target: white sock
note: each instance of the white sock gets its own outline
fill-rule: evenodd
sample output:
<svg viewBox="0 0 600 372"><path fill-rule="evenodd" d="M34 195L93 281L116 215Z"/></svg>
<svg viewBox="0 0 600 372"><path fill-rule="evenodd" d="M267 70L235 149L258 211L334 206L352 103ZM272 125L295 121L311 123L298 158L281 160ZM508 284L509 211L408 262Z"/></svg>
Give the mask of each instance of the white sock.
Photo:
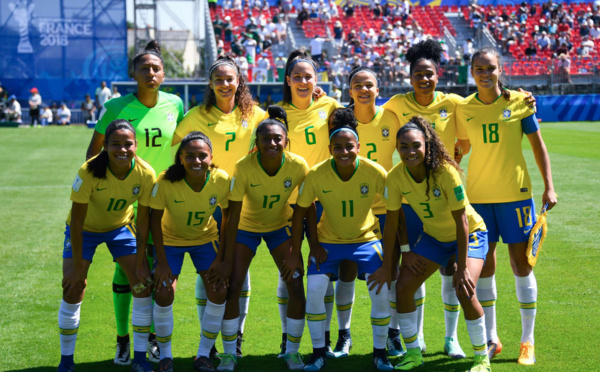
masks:
<svg viewBox="0 0 600 372"><path fill-rule="evenodd" d="M418 311L414 311L410 313L398 313L397 317L399 321L401 334L407 349L415 348L419 347L418 339L417 312Z"/></svg>
<svg viewBox="0 0 600 372"><path fill-rule="evenodd" d="M486 337L485 322L484 315L480 318L475 320L466 320L467 327L475 355L485 355L487 350Z"/></svg>
<svg viewBox="0 0 600 372"><path fill-rule="evenodd" d="M210 351L214 345L220 330L225 310L225 303L221 304L217 304L213 303L209 300L207 304L203 320L201 337L197 354L197 357L206 356L204 357L209 357Z"/></svg>
<svg viewBox="0 0 600 372"><path fill-rule="evenodd" d="M298 352L305 324L305 319L297 319L287 318L287 322L288 328L286 346L286 354L294 354Z"/></svg>
<svg viewBox="0 0 600 372"><path fill-rule="evenodd" d="M389 292L388 290L388 295L390 310L390 321L389 328L392 329L399 330L399 322L397 317L396 302L396 285L397 281L395 280L391 282Z"/></svg>
<svg viewBox="0 0 600 372"><path fill-rule="evenodd" d="M282 333L287 333L287 326L286 322L287 318L288 296L287 286L280 276L278 278L277 295L279 314L281 322Z"/></svg>
<svg viewBox="0 0 600 372"><path fill-rule="evenodd" d="M239 319L238 332L242 334L244 333L245 322L248 311L249 304L251 292L250 275L248 271L243 285L239 300Z"/></svg>
<svg viewBox="0 0 600 372"><path fill-rule="evenodd" d="M225 354L231 354L235 355L236 351L237 335L239 323L239 318L233 318L235 319L222 320L221 327L221 333L224 351Z"/></svg>
<svg viewBox="0 0 600 372"><path fill-rule="evenodd" d="M533 270L528 276L524 277L515 276L516 292L520 307L522 327L522 336L521 341L522 343L527 342L534 344L534 332L536 312L537 296L537 282L533 272Z"/></svg>
<svg viewBox="0 0 600 372"><path fill-rule="evenodd" d="M480 303L483 308L485 317L485 325L487 336L487 341L491 341L498 342L498 337L496 329L496 309L497 291L496 289L495 274L490 277L480 277L477 284L476 289L477 296Z"/></svg>
<svg viewBox="0 0 600 372"><path fill-rule="evenodd" d="M201 276L197 274L196 281L195 292L197 309L198 317L200 324L200 330L201 328L201 324L207 301L207 296L203 281Z"/></svg>
<svg viewBox="0 0 600 372"><path fill-rule="evenodd" d="M338 325L340 330L350 329L351 324L351 317L353 304L355 297L355 281L347 282L342 281L338 280L335 287L335 299L338 321Z"/></svg>
<svg viewBox="0 0 600 372"><path fill-rule="evenodd" d="M417 318L418 336L423 339L423 332L424 312L424 308L426 293L425 282L416 290L414 298L417 309Z"/></svg>
<svg viewBox="0 0 600 372"><path fill-rule="evenodd" d="M371 299L371 320L373 339L373 347L376 349L386 349L387 332L390 320L390 311L387 286L384 285L377 294L377 288L368 291ZM369 275L366 275L365 281L367 280Z"/></svg>
<svg viewBox="0 0 600 372"><path fill-rule="evenodd" d="M325 331L330 331L330 325L333 312L335 292L333 284L334 283L330 281L327 287L327 288L324 299L326 314Z"/></svg>
<svg viewBox="0 0 600 372"><path fill-rule="evenodd" d="M154 303L153 317L156 334L156 338L159 345L160 353L160 359L172 358L172 352L171 341L174 324L173 317L172 304L164 308Z"/></svg>
<svg viewBox="0 0 600 372"><path fill-rule="evenodd" d="M70 304L62 300L59 311L58 318L58 322L60 338L61 355L74 355L77 334L80 321L80 314L81 302L77 304Z"/></svg>
<svg viewBox="0 0 600 372"><path fill-rule="evenodd" d="M324 274L307 275L307 291L306 314L306 318L313 346L313 348L321 348L325 347L325 332L326 312L324 298L330 281L328 276Z"/></svg>
<svg viewBox="0 0 600 372"><path fill-rule="evenodd" d="M153 301L151 296L143 298L139 298L133 297L132 314L131 316L134 336L133 339L133 346L134 352L147 352L147 342L152 322Z"/></svg>
<svg viewBox="0 0 600 372"><path fill-rule="evenodd" d="M456 340L457 338L457 329L460 312L460 305L455 289L452 284L453 276L449 276L441 275L442 283L442 287L441 292L444 305L444 310L445 326L446 332L445 337L450 337Z"/></svg>

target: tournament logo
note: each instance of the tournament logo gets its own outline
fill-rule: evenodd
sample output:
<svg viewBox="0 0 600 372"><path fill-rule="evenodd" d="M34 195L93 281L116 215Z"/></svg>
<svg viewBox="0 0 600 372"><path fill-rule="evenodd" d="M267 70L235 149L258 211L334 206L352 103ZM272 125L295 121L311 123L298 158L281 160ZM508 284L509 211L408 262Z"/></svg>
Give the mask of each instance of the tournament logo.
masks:
<svg viewBox="0 0 600 372"><path fill-rule="evenodd" d="M246 120L242 120L241 124L244 129L247 129L248 127L248 122Z"/></svg>
<svg viewBox="0 0 600 372"><path fill-rule="evenodd" d="M325 111L319 111L318 113L320 118L324 120L327 118L327 113L326 115Z"/></svg>
<svg viewBox="0 0 600 372"><path fill-rule="evenodd" d="M389 137L390 131L388 126L383 126L381 132L383 137L387 139Z"/></svg>
<svg viewBox="0 0 600 372"><path fill-rule="evenodd" d="M292 184L292 178L290 177L286 177L283 182L284 188L288 189L291 188Z"/></svg>
<svg viewBox="0 0 600 372"><path fill-rule="evenodd" d="M133 197L135 197L139 195L141 189L141 185L139 184L135 184L132 189L132 193Z"/></svg>
<svg viewBox="0 0 600 372"><path fill-rule="evenodd" d="M209 197L209 204L211 207L215 205L217 202L217 194L214 194Z"/></svg>
<svg viewBox="0 0 600 372"><path fill-rule="evenodd" d="M369 192L369 185L366 183L364 183L360 185L360 191L362 195L367 195Z"/></svg>
<svg viewBox="0 0 600 372"><path fill-rule="evenodd" d="M503 114L503 118L507 119L511 117L511 110L509 108L505 108L503 111L502 116Z"/></svg>
<svg viewBox="0 0 600 372"><path fill-rule="evenodd" d="M446 107L442 107L439 112L440 118L445 119L448 117L447 109Z"/></svg>
<svg viewBox="0 0 600 372"><path fill-rule="evenodd" d="M167 115L167 119L169 123L174 123L172 122L176 119L175 118L174 114L170 113L168 114Z"/></svg>

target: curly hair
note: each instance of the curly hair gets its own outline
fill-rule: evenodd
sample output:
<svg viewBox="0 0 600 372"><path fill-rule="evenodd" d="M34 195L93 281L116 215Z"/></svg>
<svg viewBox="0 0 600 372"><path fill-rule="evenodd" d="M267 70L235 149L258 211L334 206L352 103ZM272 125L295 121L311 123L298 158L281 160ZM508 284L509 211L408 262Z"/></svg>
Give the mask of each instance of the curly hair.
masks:
<svg viewBox="0 0 600 372"><path fill-rule="evenodd" d="M129 72L131 77L133 77L136 68L140 61L142 57L148 54L154 55L159 58L163 65L163 61L161 53L161 48L159 43L155 40L150 40L147 44L143 51L139 52L133 59L131 63Z"/></svg>
<svg viewBox="0 0 600 372"><path fill-rule="evenodd" d="M315 79L316 77L316 68L314 63L309 55L305 52L301 50L295 50L290 53L285 68L285 77L290 76L293 67L297 62L301 61L305 61L311 64L314 69ZM283 92L283 102L290 104L292 103L292 97L291 88L286 79L284 79Z"/></svg>
<svg viewBox="0 0 600 372"><path fill-rule="evenodd" d="M426 173L426 190L427 200L429 200L430 182L430 177L434 185L436 184L436 175L441 168L446 164L450 165L462 172L455 160L448 153L443 143L436 132L425 118L418 116L413 116L408 123L401 127L396 136L397 144L400 137L409 131L416 130L423 134L425 142L425 151L424 162Z"/></svg>
<svg viewBox="0 0 600 372"><path fill-rule="evenodd" d="M234 68L236 72L238 80L238 86L235 95L234 100L241 112L243 120L247 120L252 114L254 106L259 105L253 98L246 84L239 68L231 56L226 55L218 57L216 61L211 66L209 69L211 76L208 77L210 82L212 78L212 71L219 65L226 65ZM216 96L209 84L205 93L203 102L206 112L210 113L211 108L216 104Z"/></svg>
<svg viewBox="0 0 600 372"><path fill-rule="evenodd" d="M471 61L471 68L473 68L473 65L476 58L478 58L484 54L489 54L497 58L498 68L500 68L502 61L500 54L495 48L491 47L484 47L477 50L473 55ZM504 98L508 101L510 101L510 92L506 87L505 89L503 82L499 77L498 82L498 86Z"/></svg>
<svg viewBox="0 0 600 372"><path fill-rule="evenodd" d="M203 132L199 131L193 131L186 135L182 140L178 148L174 158L174 164L169 167L165 172L164 178L169 181L173 183L177 182L185 178L186 171L181 161L181 156L182 151L190 142L199 140L205 142L208 146L212 155L212 143L208 136L206 136ZM210 169L217 168L212 162L210 165Z"/></svg>
<svg viewBox="0 0 600 372"><path fill-rule="evenodd" d="M443 52L442 48L438 42L432 39L421 41L411 46L407 51L405 56L406 60L410 63L410 74L412 75L413 70L417 62L424 59L430 61L434 64L437 73Z"/></svg>
<svg viewBox="0 0 600 372"><path fill-rule="evenodd" d="M355 135L358 143L358 135L357 128L358 124L354 114L353 110L349 108L341 108L338 110L336 110L331 114L333 117L331 124L333 125L329 129L330 142L337 133L347 130L351 131Z"/></svg>

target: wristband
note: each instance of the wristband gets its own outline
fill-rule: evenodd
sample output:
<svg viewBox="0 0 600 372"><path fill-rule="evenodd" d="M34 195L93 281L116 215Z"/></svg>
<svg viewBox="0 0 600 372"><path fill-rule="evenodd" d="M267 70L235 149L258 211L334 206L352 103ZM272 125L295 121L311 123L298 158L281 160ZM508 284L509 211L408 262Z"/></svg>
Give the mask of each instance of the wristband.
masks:
<svg viewBox="0 0 600 372"><path fill-rule="evenodd" d="M407 244L403 244L405 245L400 245L400 251L403 253L410 252L410 246Z"/></svg>

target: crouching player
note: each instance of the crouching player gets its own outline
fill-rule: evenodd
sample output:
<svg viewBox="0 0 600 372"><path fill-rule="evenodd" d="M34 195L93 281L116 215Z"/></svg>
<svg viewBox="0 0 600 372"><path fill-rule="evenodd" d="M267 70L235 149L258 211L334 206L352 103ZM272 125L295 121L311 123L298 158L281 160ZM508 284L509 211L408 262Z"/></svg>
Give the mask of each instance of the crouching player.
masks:
<svg viewBox="0 0 600 372"><path fill-rule="evenodd" d="M465 315L468 330L475 353L475 361L471 371L490 371L490 364L486 352L486 338L484 313L475 293L475 287L481 272L488 249L486 228L482 218L476 213L467 200L457 164L446 151L439 137L424 118L416 116L401 128L397 135L397 146L402 162L393 168L388 175L384 197L386 201L387 217L384 238L385 249L394 247L399 214L403 196L420 217L425 229L412 250L406 245L401 246L402 263L396 288L397 300L397 309L401 333L407 348L407 353L394 369L408 370L421 366L423 361L418 342L417 315L414 293L440 266L445 267L454 254L457 258L457 270L452 280ZM372 287L391 281L392 255L388 255L381 271L371 277Z"/></svg>
<svg viewBox="0 0 600 372"><path fill-rule="evenodd" d="M147 284L150 273L145 253L149 227L149 200L155 178L153 169L145 162L136 156L137 143L134 129L128 121L119 119L112 122L106 129L102 152L89 160L81 167L73 184L71 194L72 208L68 217L63 250L63 297L58 318L61 348L61 361L57 371L69 372L74 370L73 356L80 318L80 310L87 282L87 274L97 246L105 242L115 261L123 268L131 288L140 282ZM134 336L134 356L132 371L144 372L153 371L152 366L146 359L146 346L152 319L152 300L149 290L146 288L134 294L132 317ZM133 204L138 201L137 230L134 221Z"/></svg>

